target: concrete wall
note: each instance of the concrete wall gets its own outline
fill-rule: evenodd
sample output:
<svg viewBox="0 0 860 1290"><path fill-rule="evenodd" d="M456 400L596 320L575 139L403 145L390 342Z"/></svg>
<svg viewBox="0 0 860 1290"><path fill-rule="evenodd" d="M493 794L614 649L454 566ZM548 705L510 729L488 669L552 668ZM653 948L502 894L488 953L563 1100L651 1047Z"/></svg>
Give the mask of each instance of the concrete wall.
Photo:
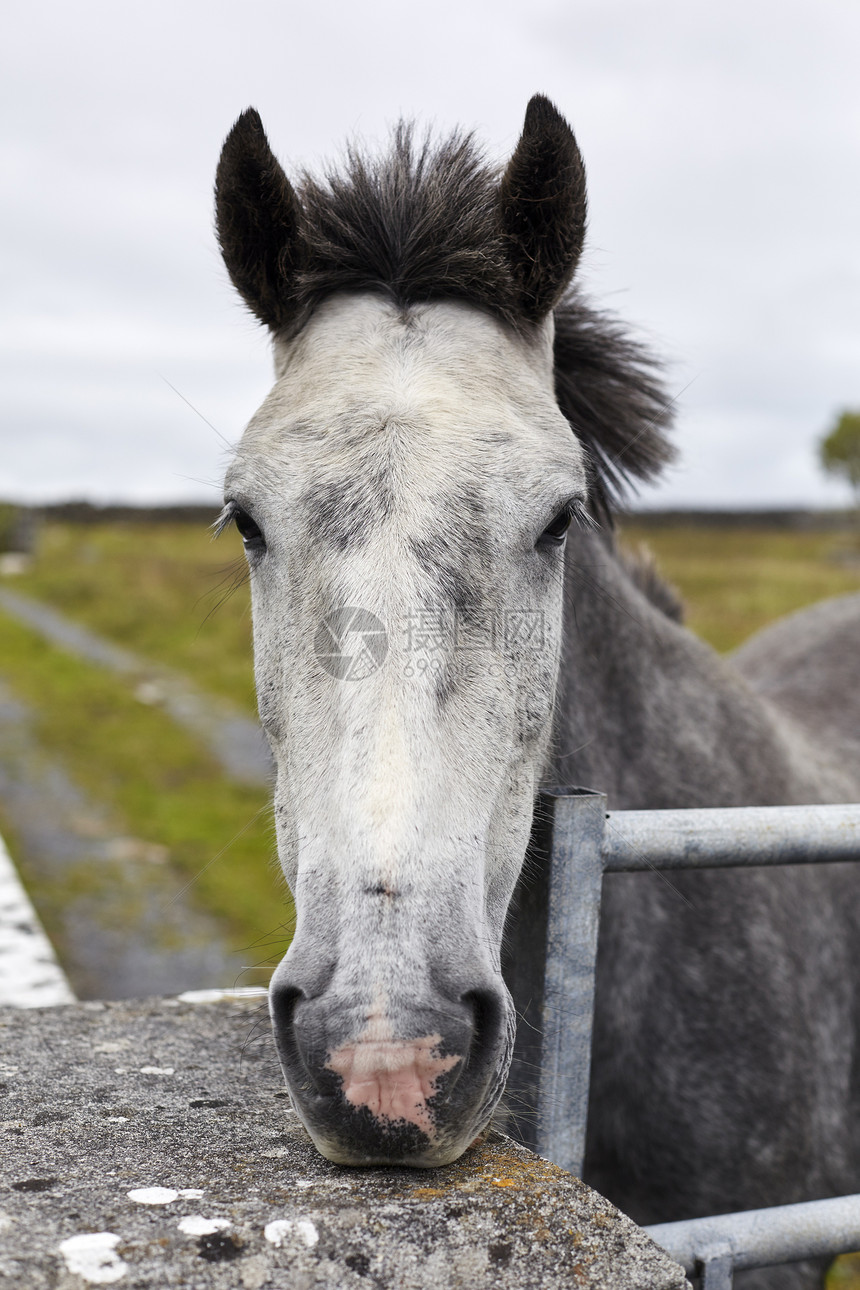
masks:
<svg viewBox="0 0 860 1290"><path fill-rule="evenodd" d="M474 1290L552 1290L575 1286L606 1290L683 1290L684 1273L644 1233L583 1183L493 1132L451 1167L427 1171L338 1168L320 1158L292 1112L275 1060L264 1002L224 1000L215 992L153 1001L79 1004L42 1010L0 1009L0 1284L25 1290L82 1290L84 1286L115 1283L136 1290L164 1287L308 1290L312 1287L415 1290L462 1287Z"/></svg>

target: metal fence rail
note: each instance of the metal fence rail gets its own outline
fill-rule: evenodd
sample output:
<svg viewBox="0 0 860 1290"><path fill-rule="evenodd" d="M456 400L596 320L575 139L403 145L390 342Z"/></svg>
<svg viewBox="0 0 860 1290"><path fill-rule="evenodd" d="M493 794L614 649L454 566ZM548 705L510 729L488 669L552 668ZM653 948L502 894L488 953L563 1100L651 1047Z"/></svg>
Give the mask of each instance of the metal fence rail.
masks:
<svg viewBox="0 0 860 1290"><path fill-rule="evenodd" d="M605 816L605 829L601 844L604 872L633 871L648 868L666 869L780 865L850 861L860 859L860 806L854 805L799 806L611 812Z"/></svg>
<svg viewBox="0 0 860 1290"><path fill-rule="evenodd" d="M707 1218L648 1226L644 1230L690 1273L703 1275L703 1290L730 1290L732 1271L792 1262L824 1256L832 1256L860 1249L860 1194L836 1198L722 1215Z"/></svg>
<svg viewBox="0 0 860 1290"><path fill-rule="evenodd" d="M860 861L860 805L844 805L607 812L606 795L585 789L557 788L540 794L531 844L541 863L527 865L513 905L519 912L510 925L504 960L505 975L521 1016L509 1089L514 1132L539 1153L572 1172L581 1175L585 1144L598 931L603 873L650 869L713 868ZM707 1273L707 1290L731 1286L732 1266L762 1266L803 1256L769 1256L789 1246L778 1238L756 1264L739 1263L730 1244L712 1257ZM770 1225L783 1232L781 1212L805 1210L806 1206L789 1206L739 1217L752 1219L760 1213L759 1233ZM860 1232L856 1228L848 1245L817 1247L817 1254L860 1248ZM736 1215L696 1223L721 1223L739 1219ZM690 1225L664 1225L666 1231Z"/></svg>

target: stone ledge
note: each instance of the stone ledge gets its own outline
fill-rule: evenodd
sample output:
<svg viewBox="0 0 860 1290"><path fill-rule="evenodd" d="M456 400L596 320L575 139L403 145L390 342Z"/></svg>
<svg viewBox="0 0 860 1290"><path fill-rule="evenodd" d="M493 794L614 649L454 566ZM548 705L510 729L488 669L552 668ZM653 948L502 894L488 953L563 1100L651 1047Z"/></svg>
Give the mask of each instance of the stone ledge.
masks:
<svg viewBox="0 0 860 1290"><path fill-rule="evenodd" d="M30 1011L0 1008L0 1287L70 1290L111 1282L135 1290L164 1287L305 1290L315 1287L415 1290L520 1290L589 1287L604 1290L680 1290L687 1285L682 1270L634 1224L581 1182L494 1132L451 1167L425 1171L339 1168L322 1159L310 1143L283 1091L264 1008L251 1002L188 1003L163 999L85 1004Z"/></svg>
<svg viewBox="0 0 860 1290"><path fill-rule="evenodd" d="M3 841L0 836L0 1004L21 1007L43 1007L68 1004L74 1001L74 995L56 957L34 908L25 891Z"/></svg>

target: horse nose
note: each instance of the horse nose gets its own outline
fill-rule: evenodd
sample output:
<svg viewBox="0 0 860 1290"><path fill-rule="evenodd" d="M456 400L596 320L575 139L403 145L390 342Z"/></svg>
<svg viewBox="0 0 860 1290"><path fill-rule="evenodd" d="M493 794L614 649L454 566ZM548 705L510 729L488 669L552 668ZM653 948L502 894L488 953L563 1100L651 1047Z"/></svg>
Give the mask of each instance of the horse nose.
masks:
<svg viewBox="0 0 860 1290"><path fill-rule="evenodd" d="M288 1079L306 1087L310 1081L317 1093L341 1092L346 1102L395 1120L394 1108L411 1089L421 1087L422 1102L437 1094L437 1082L444 1074L447 1089L457 1080L473 1047L476 1030L475 1007L470 999L421 1003L413 1000L407 1005L378 1000L361 1009L342 1000L333 992L310 998L302 989L288 983L270 992L270 1003L280 1055Z"/></svg>
<svg viewBox="0 0 860 1290"><path fill-rule="evenodd" d="M310 999L286 982L274 988L270 1000L279 1055L296 1109L321 1151L341 1163L437 1163L451 1141L472 1140L489 1117L506 1072L509 1055L509 1001L504 991L493 986L470 989L453 998L384 1002L379 999L364 1009L341 1005L335 996Z"/></svg>

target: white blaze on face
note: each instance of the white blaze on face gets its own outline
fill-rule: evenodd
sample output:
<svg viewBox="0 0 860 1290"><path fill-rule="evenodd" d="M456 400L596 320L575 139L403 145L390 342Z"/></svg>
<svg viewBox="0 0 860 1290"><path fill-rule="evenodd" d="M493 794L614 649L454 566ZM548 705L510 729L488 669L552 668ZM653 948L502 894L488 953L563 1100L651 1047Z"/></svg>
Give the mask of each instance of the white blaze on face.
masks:
<svg viewBox="0 0 860 1290"><path fill-rule="evenodd" d="M437 1033L412 1040L395 1040L390 1022L378 1005L368 1018L366 1026L355 1040L344 1044L329 1054L325 1067L341 1076L345 1101L357 1108L366 1107L376 1119L390 1123L403 1122L414 1124L430 1139L434 1136L433 1118L427 1104L437 1091L437 1080L463 1060L461 1055L442 1056L439 1051L443 1036Z"/></svg>

